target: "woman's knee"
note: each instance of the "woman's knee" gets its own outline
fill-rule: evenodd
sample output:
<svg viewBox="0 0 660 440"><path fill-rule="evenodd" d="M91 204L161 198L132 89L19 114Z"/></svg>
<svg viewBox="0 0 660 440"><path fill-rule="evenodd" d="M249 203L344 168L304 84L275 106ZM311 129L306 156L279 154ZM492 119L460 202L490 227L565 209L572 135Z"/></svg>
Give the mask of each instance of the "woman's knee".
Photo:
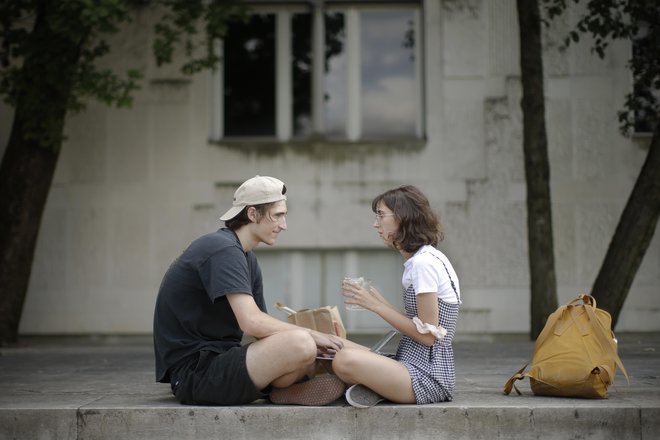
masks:
<svg viewBox="0 0 660 440"><path fill-rule="evenodd" d="M362 351L349 348L345 348L337 352L332 363L333 371L339 376L343 378L349 378L359 364L359 352Z"/></svg>

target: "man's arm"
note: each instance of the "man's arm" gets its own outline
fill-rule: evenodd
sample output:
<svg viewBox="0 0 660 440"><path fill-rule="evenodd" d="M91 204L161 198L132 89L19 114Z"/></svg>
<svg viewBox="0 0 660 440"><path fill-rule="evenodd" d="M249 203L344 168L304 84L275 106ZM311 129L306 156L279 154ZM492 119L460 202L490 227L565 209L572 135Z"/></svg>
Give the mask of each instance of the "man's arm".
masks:
<svg viewBox="0 0 660 440"><path fill-rule="evenodd" d="M342 348L344 344L341 338L298 326L279 320L260 310L251 295L244 293L230 293L226 295L233 312L242 331L248 335L258 339L262 339L277 333L290 330L298 330L303 329L308 331L315 341L317 346L321 351L334 350L338 350Z"/></svg>

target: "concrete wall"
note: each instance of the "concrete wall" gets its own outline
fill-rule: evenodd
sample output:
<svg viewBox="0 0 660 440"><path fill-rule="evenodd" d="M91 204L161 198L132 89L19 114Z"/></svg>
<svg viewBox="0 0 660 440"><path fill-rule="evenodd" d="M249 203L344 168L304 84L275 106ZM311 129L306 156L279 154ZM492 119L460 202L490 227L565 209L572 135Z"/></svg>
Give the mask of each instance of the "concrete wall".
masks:
<svg viewBox="0 0 660 440"><path fill-rule="evenodd" d="M172 67L156 69L150 51L152 17L144 13L115 40L115 55L107 64L117 67L143 67L147 79L131 110L111 109L91 102L87 111L68 120L67 136L45 212L20 332L24 334L73 333L150 333L153 308L159 282L169 264L195 237L222 225L216 218L230 205L235 186L255 174L274 175L285 181L289 190L288 229L273 248L258 248L269 305L278 300L296 308L340 303L338 291L342 275L367 275L392 301L398 301L402 260L381 244L372 227L371 199L384 190L402 184L418 184L441 214L447 230L441 249L450 257L460 277L463 301L459 332L528 332L529 300L524 172L522 151L517 22L514 0L469 1L470 8L442 7L456 2L424 1L425 48L426 142L411 144L282 143L268 149L256 143L215 145L208 142L210 82L208 73L186 80ZM646 155L648 139L626 139L617 132L616 113L631 85L625 65L631 49L625 44L615 44L601 61L584 44L560 52L557 44L569 26L568 19L555 25L546 35L547 108L556 260L560 303L590 289L621 212ZM629 294L619 324L618 331L660 331L660 239L655 236ZM349 331L380 331L385 325L367 312L343 312ZM271 306L274 316L284 317Z"/></svg>

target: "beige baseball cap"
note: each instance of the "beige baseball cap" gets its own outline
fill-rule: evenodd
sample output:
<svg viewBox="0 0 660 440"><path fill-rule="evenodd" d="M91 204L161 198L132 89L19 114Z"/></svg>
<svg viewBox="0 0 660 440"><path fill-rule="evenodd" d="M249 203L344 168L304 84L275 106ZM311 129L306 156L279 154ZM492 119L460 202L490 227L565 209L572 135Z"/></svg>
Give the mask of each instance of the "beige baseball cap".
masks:
<svg viewBox="0 0 660 440"><path fill-rule="evenodd" d="M242 211L246 206L250 206L286 200L286 197L283 192L285 186L283 182L273 177L257 175L241 184L234 194L233 203L232 207L220 217L220 221L227 221L232 219Z"/></svg>

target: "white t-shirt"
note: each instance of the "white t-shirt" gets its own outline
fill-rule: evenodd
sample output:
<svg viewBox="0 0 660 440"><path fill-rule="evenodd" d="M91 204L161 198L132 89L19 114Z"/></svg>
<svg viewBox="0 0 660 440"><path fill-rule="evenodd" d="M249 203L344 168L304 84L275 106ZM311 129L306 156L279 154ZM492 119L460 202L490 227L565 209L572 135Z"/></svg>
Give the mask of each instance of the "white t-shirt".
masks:
<svg viewBox="0 0 660 440"><path fill-rule="evenodd" d="M425 293L436 292L443 301L454 304L460 303L460 290L458 277L447 257L440 251L430 245L424 245L410 258L404 262L404 272L402 278L402 286L405 291L411 284L416 294ZM455 293L452 287L452 280L457 292Z"/></svg>

